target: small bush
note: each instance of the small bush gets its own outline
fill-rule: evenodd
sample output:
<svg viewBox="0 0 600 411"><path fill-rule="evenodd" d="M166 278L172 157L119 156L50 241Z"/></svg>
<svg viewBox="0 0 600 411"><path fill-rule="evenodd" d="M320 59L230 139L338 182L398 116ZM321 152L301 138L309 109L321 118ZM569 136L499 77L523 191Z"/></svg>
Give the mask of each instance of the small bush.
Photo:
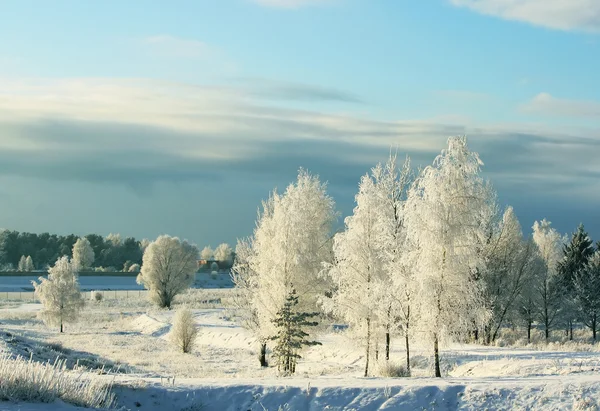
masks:
<svg viewBox="0 0 600 411"><path fill-rule="evenodd" d="M386 361L379 364L378 369L378 373L381 377L392 378L396 378L409 377L410 375L405 366L390 361Z"/></svg>
<svg viewBox="0 0 600 411"><path fill-rule="evenodd" d="M192 351L198 332L192 313L189 309L184 307L177 311L174 317L173 324L170 336L171 341L178 349L184 353L189 353Z"/></svg>
<svg viewBox="0 0 600 411"><path fill-rule="evenodd" d="M509 345L506 340L505 340L502 338L497 338L494 343L496 347L505 347Z"/></svg>
<svg viewBox="0 0 600 411"><path fill-rule="evenodd" d="M56 361L52 364L48 363L38 363L31 360L26 360L21 357L14 359L4 353L0 358L0 401L17 401L50 403L58 399L77 406L93 408L107 408L114 407L116 402L111 385L98 380L85 373L73 373L66 370L64 361Z"/></svg>
<svg viewBox="0 0 600 411"><path fill-rule="evenodd" d="M103 299L103 294L99 291L92 291L91 294L91 299L92 301L101 302Z"/></svg>

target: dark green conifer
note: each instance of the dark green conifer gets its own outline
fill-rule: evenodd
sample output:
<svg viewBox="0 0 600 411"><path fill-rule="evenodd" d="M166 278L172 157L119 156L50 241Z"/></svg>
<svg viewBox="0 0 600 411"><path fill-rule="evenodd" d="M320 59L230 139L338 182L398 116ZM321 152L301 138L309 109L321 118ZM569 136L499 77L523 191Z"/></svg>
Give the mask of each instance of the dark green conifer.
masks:
<svg viewBox="0 0 600 411"><path fill-rule="evenodd" d="M277 313L273 321L278 330L277 334L269 339L277 342L273 350L273 355L277 358L279 371L285 374L292 374L295 372L297 361L301 357L299 353L303 346L307 346L322 345L317 341L311 341L306 338L310 335L304 331L308 327L314 327L319 323L309 320L319 315L319 313L312 313L296 312L295 307L298 303L298 296L293 288L286 298L284 305Z"/></svg>

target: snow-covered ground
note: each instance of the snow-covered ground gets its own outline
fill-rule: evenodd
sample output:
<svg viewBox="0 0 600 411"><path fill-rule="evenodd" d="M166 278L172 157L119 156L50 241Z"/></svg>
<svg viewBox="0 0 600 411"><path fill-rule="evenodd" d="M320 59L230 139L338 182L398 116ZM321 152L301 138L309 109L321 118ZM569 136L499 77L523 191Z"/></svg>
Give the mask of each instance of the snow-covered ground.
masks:
<svg viewBox="0 0 600 411"><path fill-rule="evenodd" d="M206 301L220 298L226 306L229 290L193 290L181 299L191 306L201 331L197 345L192 354L180 354L173 349L167 339L173 312L154 309L144 299L108 300L98 303L88 303L79 322L68 326L62 335L46 327L36 317L39 304L4 303L0 308L0 351L32 358L36 361L54 360L56 356L66 358L69 366L83 366L97 371L98 377L113 380L120 404L131 410L368 410L541 409L595 409L600 391L600 354L594 347L582 344L569 346L553 345L551 349L540 349L539 345L522 348L485 347L477 345L452 345L443 351L443 366L446 378L432 379L427 348L413 342L413 378L361 377L364 364L361 350L356 350L343 333L328 331L319 340L324 344L307 350L298 365L296 377L279 378L275 368L261 369L258 364L256 343L249 333L237 325L226 308ZM63 403L45 404L15 404L0 401L0 410L39 410L48 409L73 410L78 408ZM393 361L402 362L405 357L401 338L393 341L391 357Z"/></svg>

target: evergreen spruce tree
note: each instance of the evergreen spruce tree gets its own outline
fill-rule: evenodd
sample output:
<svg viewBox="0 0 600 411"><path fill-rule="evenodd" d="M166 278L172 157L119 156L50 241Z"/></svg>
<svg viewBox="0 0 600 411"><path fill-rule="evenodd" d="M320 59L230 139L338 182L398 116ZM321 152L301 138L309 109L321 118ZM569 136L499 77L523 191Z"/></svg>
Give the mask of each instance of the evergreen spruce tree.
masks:
<svg viewBox="0 0 600 411"><path fill-rule="evenodd" d="M573 279L574 285L574 289L581 319L585 325L591 329L593 336L593 340L596 342L598 321L600 316L600 250L597 250L583 269L578 271Z"/></svg>
<svg viewBox="0 0 600 411"><path fill-rule="evenodd" d="M278 358L278 370L286 374L292 374L295 372L297 361L300 357L299 352L304 346L322 345L317 341L310 341L305 338L310 335L303 330L307 327L313 327L318 325L318 322L309 321L309 319L319 315L318 313L295 312L295 306L298 305L298 297L294 288L286 298L284 305L277 313L273 321L277 329L277 334L269 339L277 342L272 354Z"/></svg>
<svg viewBox="0 0 600 411"><path fill-rule="evenodd" d="M575 277L578 272L584 269L587 264L594 253L594 246L592 241L588 234L585 230L583 224L580 224L577 229L572 235L571 241L563 246L564 259L558 263L557 268L563 282L568 290L573 290Z"/></svg>
<svg viewBox="0 0 600 411"><path fill-rule="evenodd" d="M576 278L580 277L583 271L594 253L593 243L588 234L585 230L583 224L580 224L577 229L572 235L570 242L564 245L563 250L563 259L559 262L557 267L560 285L564 294L563 298L562 319L568 334L570 331L570 339L573 340L573 323L578 311L582 308L579 303L578 294L577 290L575 286Z"/></svg>

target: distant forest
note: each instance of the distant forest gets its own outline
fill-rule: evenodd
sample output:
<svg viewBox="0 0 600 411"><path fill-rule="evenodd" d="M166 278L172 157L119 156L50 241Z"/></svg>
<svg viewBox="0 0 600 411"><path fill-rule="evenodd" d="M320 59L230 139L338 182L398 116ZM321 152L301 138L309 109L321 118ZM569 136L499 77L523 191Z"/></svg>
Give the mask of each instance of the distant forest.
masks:
<svg viewBox="0 0 600 411"><path fill-rule="evenodd" d="M8 230L1 230L0 235L0 270L5 271L11 270L17 267L22 256L31 256L34 268L39 270L54 265L58 258L65 256L72 258L72 252L74 244L80 237L74 234L63 236L47 233L38 234ZM85 236L89 241L95 256L93 268L105 267L107 271L116 271L127 270L133 264L142 264L143 251L150 241L146 240L139 241L132 237L123 238L118 234L111 234L106 237L96 234L89 234Z"/></svg>

